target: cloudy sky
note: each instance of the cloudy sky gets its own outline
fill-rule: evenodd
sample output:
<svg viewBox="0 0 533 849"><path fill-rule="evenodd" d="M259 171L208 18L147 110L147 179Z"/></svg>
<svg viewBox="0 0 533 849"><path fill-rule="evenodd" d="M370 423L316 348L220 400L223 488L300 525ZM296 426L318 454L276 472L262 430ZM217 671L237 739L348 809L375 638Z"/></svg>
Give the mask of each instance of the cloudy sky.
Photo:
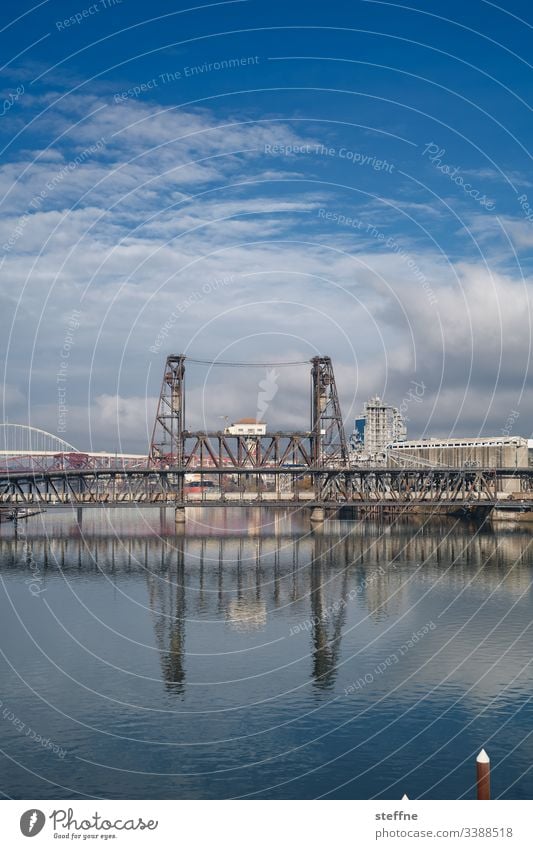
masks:
<svg viewBox="0 0 533 849"><path fill-rule="evenodd" d="M492 2L423 2L416 7L375 0L336 0L333 4L244 0L194 6L162 0L147 5L136 0L46 0L37 4L10 0L3 3L0 126L0 254L4 421L28 423L60 435L79 448L145 450L166 355L183 352L193 360L266 363L305 362L318 353L332 356L348 432L364 400L374 393L407 410L409 436L532 434L533 422L530 381L533 185L530 154L532 66L528 61L533 19L526 0L506 0L505 9ZM220 428L223 417L255 416L264 380L271 398L264 419L275 429L308 426L309 366L210 367L190 362L187 369L189 427Z"/></svg>

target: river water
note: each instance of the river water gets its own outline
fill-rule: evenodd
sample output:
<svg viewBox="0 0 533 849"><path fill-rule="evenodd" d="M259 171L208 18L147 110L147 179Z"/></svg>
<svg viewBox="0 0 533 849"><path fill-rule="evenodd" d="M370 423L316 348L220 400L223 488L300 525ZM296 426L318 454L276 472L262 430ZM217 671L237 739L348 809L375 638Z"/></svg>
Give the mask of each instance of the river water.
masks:
<svg viewBox="0 0 533 849"><path fill-rule="evenodd" d="M494 527L455 520L329 521L313 530L305 512L190 508L185 530L176 534L171 510L85 510L80 524L70 512L57 510L20 523L17 538L12 523L0 524L0 792L12 798L402 798L473 798L476 753L484 746L491 756L493 795L508 798L533 797L532 532L511 524Z"/></svg>

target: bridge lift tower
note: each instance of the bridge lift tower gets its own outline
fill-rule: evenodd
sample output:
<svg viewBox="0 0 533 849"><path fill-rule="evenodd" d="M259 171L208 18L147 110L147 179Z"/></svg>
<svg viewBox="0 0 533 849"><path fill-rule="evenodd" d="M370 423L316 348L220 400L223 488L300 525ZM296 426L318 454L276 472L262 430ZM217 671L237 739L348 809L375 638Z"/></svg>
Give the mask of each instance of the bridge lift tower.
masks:
<svg viewBox="0 0 533 849"><path fill-rule="evenodd" d="M331 358L316 356L311 361L311 416L310 429L307 433L298 435L308 441L307 464L313 467L348 467L349 463L347 441L342 418ZM152 467L184 468L187 463L185 444L187 437L195 437L185 428L185 355L173 355L167 357L149 452L149 462ZM297 435L284 433L264 435L268 438L289 438Z"/></svg>
<svg viewBox="0 0 533 849"><path fill-rule="evenodd" d="M163 462L170 465L179 467L183 465L184 457L184 445L183 434L185 427L185 355L173 355L167 357L158 406L154 423L149 453L149 465L157 465Z"/></svg>
<svg viewBox="0 0 533 849"><path fill-rule="evenodd" d="M317 357L312 358L311 383L311 417L312 451L313 463L317 466L348 466L348 448L332 364L330 357Z"/></svg>

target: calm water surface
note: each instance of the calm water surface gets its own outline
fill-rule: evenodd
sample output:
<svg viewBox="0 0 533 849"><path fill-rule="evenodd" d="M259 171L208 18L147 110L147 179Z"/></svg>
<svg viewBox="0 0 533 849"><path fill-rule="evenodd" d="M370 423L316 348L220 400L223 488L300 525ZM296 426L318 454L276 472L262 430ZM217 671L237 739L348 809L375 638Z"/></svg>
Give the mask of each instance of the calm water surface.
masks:
<svg viewBox="0 0 533 849"><path fill-rule="evenodd" d="M331 521L315 531L303 514L197 508L189 512L185 533L176 536L172 513L84 510L81 526L70 513L57 511L22 522L17 540L12 524L0 524L0 793L13 798L316 798L473 797L473 760L482 745L492 754L494 794L507 798L533 798L532 532L504 524L496 530L456 521Z"/></svg>

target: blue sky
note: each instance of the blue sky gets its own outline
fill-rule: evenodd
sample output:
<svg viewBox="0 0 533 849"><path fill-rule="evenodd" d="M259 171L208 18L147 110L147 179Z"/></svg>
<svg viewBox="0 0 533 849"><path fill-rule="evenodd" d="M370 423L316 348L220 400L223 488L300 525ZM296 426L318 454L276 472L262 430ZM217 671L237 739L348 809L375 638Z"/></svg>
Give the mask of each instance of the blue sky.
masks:
<svg viewBox="0 0 533 849"><path fill-rule="evenodd" d="M319 352L333 356L347 427L368 395L378 393L399 406L415 382L425 387L420 401L408 403L409 435L501 435L511 414L513 435L531 436L533 426L529 373L533 214L531 158L531 12L526 2L428 2L414 6L379 2L285 3L248 0L192 7L168 2L48 2L3 4L0 127L0 281L4 382L4 418L57 432L78 447L143 450L148 438L165 355L184 351L194 358L275 362L307 359ZM221 416L255 415L264 369L210 371L191 365L188 374L190 427L219 427ZM306 367L276 369L274 396L265 418L275 428L305 427L308 410Z"/></svg>

